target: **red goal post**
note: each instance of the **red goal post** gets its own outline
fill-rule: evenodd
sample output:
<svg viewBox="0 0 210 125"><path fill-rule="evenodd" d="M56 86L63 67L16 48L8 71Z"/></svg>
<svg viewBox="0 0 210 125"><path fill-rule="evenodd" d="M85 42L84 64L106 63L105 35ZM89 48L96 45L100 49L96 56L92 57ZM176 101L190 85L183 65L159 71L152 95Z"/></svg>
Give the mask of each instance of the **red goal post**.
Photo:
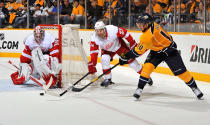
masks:
<svg viewBox="0 0 210 125"><path fill-rule="evenodd" d="M54 29L57 30L58 34L57 33L58 37L59 38L55 38L59 41L59 63L63 64L62 63L62 26L58 24L39 24L39 26L40 26L45 30L49 29L50 30ZM59 74L59 80L58 87L60 87L61 89L62 85L62 69Z"/></svg>

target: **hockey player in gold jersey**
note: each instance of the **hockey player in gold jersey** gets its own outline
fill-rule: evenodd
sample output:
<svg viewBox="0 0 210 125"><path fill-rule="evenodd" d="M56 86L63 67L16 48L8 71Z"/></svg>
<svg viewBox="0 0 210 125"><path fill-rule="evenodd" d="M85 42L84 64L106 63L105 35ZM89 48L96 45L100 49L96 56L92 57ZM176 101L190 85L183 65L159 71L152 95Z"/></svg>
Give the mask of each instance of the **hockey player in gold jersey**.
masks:
<svg viewBox="0 0 210 125"><path fill-rule="evenodd" d="M192 90L194 92L198 99L203 99L203 94L198 88L194 79L186 68L180 55L178 52L176 44L173 40L171 35L166 32L160 25L154 22L152 16L146 13L143 14L137 17L136 25L142 30L142 34L140 37L140 41L138 45L133 49L127 53L126 54L122 54L119 61L121 65L126 64L128 59L135 58L139 56L145 52L145 51L150 50L150 52L146 60L141 73L140 76L138 86L133 96L137 99L139 99L142 93L143 89L147 82L150 77L150 75L157 66L163 61L167 64L175 76L177 76L185 82Z"/></svg>

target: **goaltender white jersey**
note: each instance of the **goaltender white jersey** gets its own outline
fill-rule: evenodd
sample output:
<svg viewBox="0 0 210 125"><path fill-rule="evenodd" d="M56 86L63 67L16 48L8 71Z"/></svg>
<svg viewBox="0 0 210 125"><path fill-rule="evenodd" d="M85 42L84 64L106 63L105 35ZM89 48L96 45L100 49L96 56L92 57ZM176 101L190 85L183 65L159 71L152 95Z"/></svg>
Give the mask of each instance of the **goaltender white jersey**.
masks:
<svg viewBox="0 0 210 125"><path fill-rule="evenodd" d="M31 52L34 48L39 47L40 47L43 53L45 53L49 54L49 55L54 57L58 57L59 52L58 47L58 42L55 38L55 37L50 34L45 32L44 38L42 42L40 43L42 44L39 44L35 41L34 36L33 34L26 38L25 43L25 47L21 55L20 60L23 63L30 63L31 61L32 55L31 57Z"/></svg>
<svg viewBox="0 0 210 125"><path fill-rule="evenodd" d="M34 36L33 34L28 37L25 41L25 45L27 45L30 49L31 50L32 50L37 47L40 47L42 50L42 52L47 52L51 47L52 49L52 44L55 40L55 37L50 34L45 32L44 40L42 41L40 45L35 41Z"/></svg>

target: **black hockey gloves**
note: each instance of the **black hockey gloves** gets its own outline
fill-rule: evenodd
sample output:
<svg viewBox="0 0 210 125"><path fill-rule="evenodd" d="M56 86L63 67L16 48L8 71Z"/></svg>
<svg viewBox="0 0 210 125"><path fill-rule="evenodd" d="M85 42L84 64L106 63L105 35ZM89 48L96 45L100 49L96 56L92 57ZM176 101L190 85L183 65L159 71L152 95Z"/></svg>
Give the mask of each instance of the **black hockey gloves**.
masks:
<svg viewBox="0 0 210 125"><path fill-rule="evenodd" d="M128 64L128 60L129 60L125 55L125 53L122 53L120 56L119 61L120 65Z"/></svg>
<svg viewBox="0 0 210 125"><path fill-rule="evenodd" d="M128 61L130 61L128 60L141 56L134 51L135 50L131 50L126 53L122 53L120 56L119 61L120 65L128 64Z"/></svg>

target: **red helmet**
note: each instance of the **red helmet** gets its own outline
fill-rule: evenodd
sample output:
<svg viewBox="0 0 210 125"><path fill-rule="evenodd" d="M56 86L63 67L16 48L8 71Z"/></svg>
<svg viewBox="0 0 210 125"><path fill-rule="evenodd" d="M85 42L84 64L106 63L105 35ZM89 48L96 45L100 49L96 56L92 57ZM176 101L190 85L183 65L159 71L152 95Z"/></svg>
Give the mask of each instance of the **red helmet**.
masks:
<svg viewBox="0 0 210 125"><path fill-rule="evenodd" d="M34 37L37 43L40 44L44 39L45 32L43 28L40 26L36 26L34 30Z"/></svg>

